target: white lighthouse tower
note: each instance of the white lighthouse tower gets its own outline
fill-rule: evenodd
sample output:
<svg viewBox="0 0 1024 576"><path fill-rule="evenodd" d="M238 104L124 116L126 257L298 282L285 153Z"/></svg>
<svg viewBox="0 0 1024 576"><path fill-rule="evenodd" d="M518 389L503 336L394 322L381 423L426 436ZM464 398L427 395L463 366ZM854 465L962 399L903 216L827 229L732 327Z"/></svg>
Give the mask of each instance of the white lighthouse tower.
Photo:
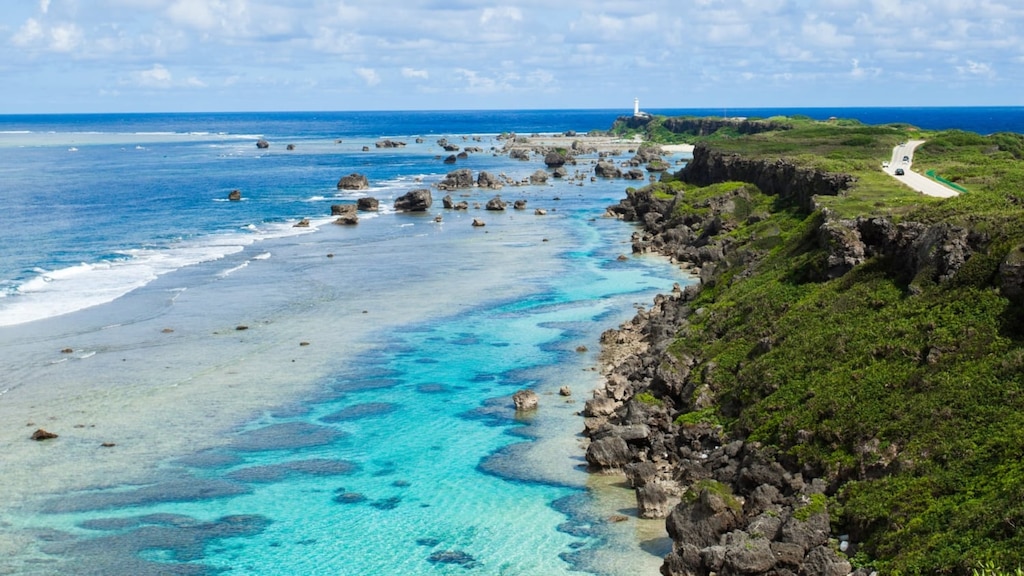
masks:
<svg viewBox="0 0 1024 576"><path fill-rule="evenodd" d="M634 114L633 112L634 117L640 117L639 98L637 97L635 98L634 99Z"/></svg>

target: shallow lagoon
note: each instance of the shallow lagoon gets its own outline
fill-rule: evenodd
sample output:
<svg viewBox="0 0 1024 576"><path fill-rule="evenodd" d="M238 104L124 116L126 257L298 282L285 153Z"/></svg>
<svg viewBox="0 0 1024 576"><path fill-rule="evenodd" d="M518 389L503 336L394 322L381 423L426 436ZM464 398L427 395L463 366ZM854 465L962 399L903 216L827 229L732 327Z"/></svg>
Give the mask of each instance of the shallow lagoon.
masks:
<svg viewBox="0 0 1024 576"><path fill-rule="evenodd" d="M601 181L503 189L503 199L528 198L530 210L407 215L385 212L350 229L325 222L306 234L269 234L210 260L170 270L111 302L48 319L0 327L1 433L6 451L0 488L0 569L17 573L348 574L486 574L635 573L640 565L658 569L661 523L607 523L607 517L631 506L631 492L583 472L577 411L596 381L597 337L682 278L671 265L652 257L617 258L628 251L629 225L599 217L624 191L624 182ZM340 199L330 186L293 190L294 161L262 173L279 196L294 197L313 216ZM388 181L438 178L448 170L425 151L407 150L405 162ZM529 174L539 166L481 154L466 167ZM542 407L533 415L515 415L509 396L524 386L539 391ZM292 202L275 200L277 228L285 231ZM38 426L59 433L61 438L39 444L26 438ZM370 192L388 204L404 185L389 185ZM555 392L565 384L575 391L571 404ZM471 200L485 201L494 193L470 190ZM468 225L475 216L488 221L483 229ZM532 215L534 206L551 210L544 218Z"/></svg>

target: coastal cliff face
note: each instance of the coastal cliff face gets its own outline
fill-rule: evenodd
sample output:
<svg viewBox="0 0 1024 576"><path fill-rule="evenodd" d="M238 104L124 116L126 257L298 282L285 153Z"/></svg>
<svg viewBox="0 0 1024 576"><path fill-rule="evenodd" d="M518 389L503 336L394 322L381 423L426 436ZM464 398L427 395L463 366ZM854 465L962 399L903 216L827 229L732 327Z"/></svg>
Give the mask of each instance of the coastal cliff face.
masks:
<svg viewBox="0 0 1024 576"><path fill-rule="evenodd" d="M914 477L932 468L930 448L918 445L917 432L897 424L955 413L938 398L927 416L917 413L949 369L959 370L971 347L991 344L1001 328L967 320L955 335L931 318L896 327L908 299L939 307L952 290L966 289L992 307L1019 305L1022 251L997 245L989 233L958 221L894 221L876 216L842 220L816 204L815 196L841 194L854 181L852 176L802 169L786 161L748 160L698 145L692 162L674 179L706 188L695 190L670 182L627 192L627 198L608 209L609 215L643 225L633 236L633 252L658 252L692 270L702 282L657 298L652 307L603 337L605 384L586 405L587 461L596 469L623 469L634 488L642 517L665 517L674 545L660 571L667 576L702 574L870 574L868 567L855 570L849 559L893 554L892 523L907 520L896 512L867 512L866 498L896 474ZM854 403L845 405L832 394L846 394ZM1013 319L1012 312L995 311L996 318Z"/></svg>
<svg viewBox="0 0 1024 576"><path fill-rule="evenodd" d="M856 180L850 175L829 173L818 170L803 169L786 160L747 159L737 154L725 154L715 151L705 144L700 144L695 147L693 158L681 172L678 177L685 182L699 186L707 186L718 182L737 181L753 184L764 193L798 205L802 209L809 211L813 208L812 198L816 195L827 196L839 195Z"/></svg>

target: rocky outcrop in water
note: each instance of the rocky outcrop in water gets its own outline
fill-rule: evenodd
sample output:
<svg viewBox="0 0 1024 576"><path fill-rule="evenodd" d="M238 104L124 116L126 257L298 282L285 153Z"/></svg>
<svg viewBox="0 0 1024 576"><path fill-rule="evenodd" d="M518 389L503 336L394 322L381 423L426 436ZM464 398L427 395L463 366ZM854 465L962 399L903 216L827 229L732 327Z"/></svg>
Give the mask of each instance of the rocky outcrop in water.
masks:
<svg viewBox="0 0 1024 576"><path fill-rule="evenodd" d="M369 183L367 177L363 174L353 173L340 178L337 184L337 189L342 190L365 190L369 188Z"/></svg>
<svg viewBox="0 0 1024 576"><path fill-rule="evenodd" d="M428 210L432 203L432 197L429 189L415 189L396 199L394 206L396 211L405 212L422 212Z"/></svg>

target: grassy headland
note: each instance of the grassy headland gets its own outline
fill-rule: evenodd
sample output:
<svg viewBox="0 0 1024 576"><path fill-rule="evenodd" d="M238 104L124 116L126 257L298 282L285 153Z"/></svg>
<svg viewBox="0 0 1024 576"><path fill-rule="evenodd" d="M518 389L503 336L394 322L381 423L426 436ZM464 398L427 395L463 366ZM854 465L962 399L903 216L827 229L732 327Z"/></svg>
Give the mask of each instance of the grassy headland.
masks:
<svg viewBox="0 0 1024 576"><path fill-rule="evenodd" d="M656 117L651 122L620 121L612 131L625 137L637 132L654 141L702 143L714 154L768 162L784 161L802 170L853 176L851 183L837 195L815 196L811 208L762 191L749 182L731 181L700 187L682 182L682 175L667 175L645 191L670 206L664 219L691 227L700 244L717 244L723 255L704 271L705 286L687 305L691 311L678 330L663 366L689 366L683 389L653 385L648 393L667 402L679 427L701 422L721 425L726 434L765 444L788 467L826 478L834 534L850 534L853 566L871 566L886 574L969 574L983 565L1013 571L1024 563L1024 298L1019 283L1024 254L1024 137L1017 134L978 135L961 131L927 131L904 125L867 126L855 121L772 118L759 121L709 123ZM925 140L913 159L916 171L930 170L969 191L942 201L916 194L879 169L897 143L913 139ZM712 219L715 229L698 229Z"/></svg>

